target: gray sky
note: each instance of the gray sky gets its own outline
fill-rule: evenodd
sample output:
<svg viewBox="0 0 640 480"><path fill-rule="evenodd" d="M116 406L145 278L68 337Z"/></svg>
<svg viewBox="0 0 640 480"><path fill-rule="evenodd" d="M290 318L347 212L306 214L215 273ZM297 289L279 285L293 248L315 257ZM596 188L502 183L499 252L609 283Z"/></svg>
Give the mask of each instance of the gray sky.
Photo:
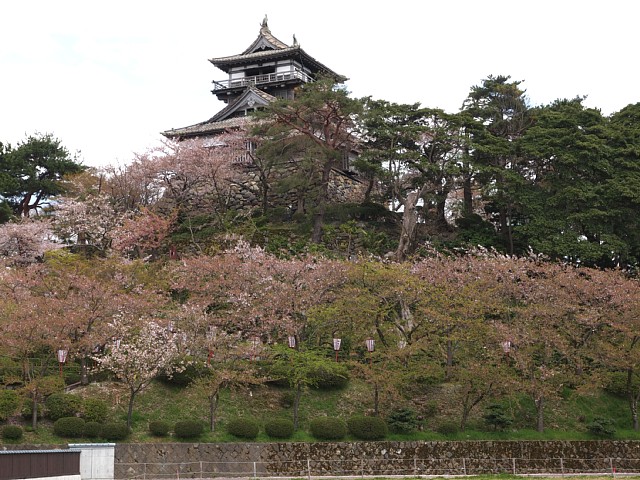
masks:
<svg viewBox="0 0 640 480"><path fill-rule="evenodd" d="M97 166L127 162L159 140L159 131L190 125L207 119L224 106L211 94L211 81L226 78L207 59L241 53L257 37L262 19L267 13L272 34L289 45L294 33L305 52L347 78L347 87L355 97L370 96L400 103L415 103L456 112L471 88L489 75L506 74L523 81L532 105L546 104L556 99L587 95L586 105L599 108L607 115L640 100L640 67L638 61L640 2L617 0L602 2L563 0L405 0L366 2L323 0L315 2L293 1L135 0L100 2L92 0L0 0L0 141L15 144L33 132L53 133L72 151L80 151L85 165Z"/></svg>

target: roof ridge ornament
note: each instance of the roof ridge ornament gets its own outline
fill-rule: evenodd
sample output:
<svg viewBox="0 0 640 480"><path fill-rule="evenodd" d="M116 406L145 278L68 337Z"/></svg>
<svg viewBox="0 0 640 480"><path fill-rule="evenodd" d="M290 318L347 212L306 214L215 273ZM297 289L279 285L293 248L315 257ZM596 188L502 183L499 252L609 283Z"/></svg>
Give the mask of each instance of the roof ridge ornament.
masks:
<svg viewBox="0 0 640 480"><path fill-rule="evenodd" d="M264 18L261 24L261 28L269 30L268 23L268 18L266 13L264 17Z"/></svg>
<svg viewBox="0 0 640 480"><path fill-rule="evenodd" d="M298 42L295 34L293 34L293 46L299 46L299 43Z"/></svg>

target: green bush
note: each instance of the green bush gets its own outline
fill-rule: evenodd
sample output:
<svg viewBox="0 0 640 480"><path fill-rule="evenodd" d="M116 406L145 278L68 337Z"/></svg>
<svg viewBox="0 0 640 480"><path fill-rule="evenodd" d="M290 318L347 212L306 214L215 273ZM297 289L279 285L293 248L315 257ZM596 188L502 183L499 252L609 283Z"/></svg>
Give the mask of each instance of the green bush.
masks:
<svg viewBox="0 0 640 480"><path fill-rule="evenodd" d="M22 375L21 367L19 363L13 360L6 357L0 357L0 383L4 385L12 384L14 385L18 385L22 384Z"/></svg>
<svg viewBox="0 0 640 480"><path fill-rule="evenodd" d="M8 390L0 390L0 421L6 420L6 419L14 414L17 410L20 405L20 398L18 394L13 390Z"/></svg>
<svg viewBox="0 0 640 480"><path fill-rule="evenodd" d="M167 436L170 430L170 423L160 420L159 420L149 422L149 431L152 435L160 437Z"/></svg>
<svg viewBox="0 0 640 480"><path fill-rule="evenodd" d="M32 399L28 398L23 402L21 410L21 416L25 419L32 419L33 409ZM42 404L38 403L37 407L38 413L38 418L42 418L44 409Z"/></svg>
<svg viewBox="0 0 640 480"><path fill-rule="evenodd" d="M48 418L54 421L64 417L70 417L75 416L81 412L83 403L82 398L75 395L60 393L55 393L46 398L45 405Z"/></svg>
<svg viewBox="0 0 640 480"><path fill-rule="evenodd" d="M54 433L60 437L69 438L74 438L81 437L83 434L85 423L84 419L77 417L64 417L60 418L54 422Z"/></svg>
<svg viewBox="0 0 640 480"><path fill-rule="evenodd" d="M595 436L609 438L614 436L616 431L614 422L612 419L600 416L596 416L587 426L587 428L590 433Z"/></svg>
<svg viewBox="0 0 640 480"><path fill-rule="evenodd" d="M325 368L323 365L317 368L311 373L313 387L322 390L338 390L343 388L348 384L349 378L349 373L347 367L343 364L334 364L330 364L330 368Z"/></svg>
<svg viewBox="0 0 640 480"><path fill-rule="evenodd" d="M200 436L203 432L203 426L201 422L192 420L187 420L176 422L174 428L174 435L178 438L194 438Z"/></svg>
<svg viewBox="0 0 640 480"><path fill-rule="evenodd" d="M250 439L255 439L259 432L259 425L253 420L245 418L236 418L229 421L226 428L227 432L239 438Z"/></svg>
<svg viewBox="0 0 640 480"><path fill-rule="evenodd" d="M270 437L280 439L284 439L289 438L293 435L294 431L294 425L292 421L288 419L280 418L282 419L275 419L268 421L265 425L265 433Z"/></svg>
<svg viewBox="0 0 640 480"><path fill-rule="evenodd" d="M88 422L93 422L104 423L109 413L109 405L104 400L95 398L88 398L84 400L83 411L82 417Z"/></svg>
<svg viewBox="0 0 640 480"><path fill-rule="evenodd" d="M23 431L21 427L16 425L4 425L0 433L3 439L8 440L20 440L23 435Z"/></svg>
<svg viewBox="0 0 640 480"><path fill-rule="evenodd" d="M310 423L310 431L313 437L322 440L339 440L345 438L347 431L347 427L344 421L338 418L322 417L314 418Z"/></svg>
<svg viewBox="0 0 640 480"><path fill-rule="evenodd" d="M89 438L97 438L101 436L102 430L102 424L94 421L90 421L85 423L83 430L83 436Z"/></svg>
<svg viewBox="0 0 640 480"><path fill-rule="evenodd" d="M493 427L493 430L501 430L510 426L514 422L507 413L506 408L501 404L490 404L485 410L483 417L484 420L487 425Z"/></svg>
<svg viewBox="0 0 640 480"><path fill-rule="evenodd" d="M388 432L386 423L381 417L354 416L347 420L348 431L356 438L362 440L379 440L384 438Z"/></svg>
<svg viewBox="0 0 640 480"><path fill-rule="evenodd" d="M387 418L387 423L391 432L401 434L407 434L416 430L418 426L418 422L416 417L416 413L412 409L406 408L399 408L391 411Z"/></svg>
<svg viewBox="0 0 640 480"><path fill-rule="evenodd" d="M457 423L451 421L447 421L439 425L436 429L437 432L442 434L445 435L451 435L455 434L459 432L459 427Z"/></svg>
<svg viewBox="0 0 640 480"><path fill-rule="evenodd" d="M102 431L101 435L104 439L109 440L121 440L125 439L129 435L130 431L125 422L110 422L102 425Z"/></svg>

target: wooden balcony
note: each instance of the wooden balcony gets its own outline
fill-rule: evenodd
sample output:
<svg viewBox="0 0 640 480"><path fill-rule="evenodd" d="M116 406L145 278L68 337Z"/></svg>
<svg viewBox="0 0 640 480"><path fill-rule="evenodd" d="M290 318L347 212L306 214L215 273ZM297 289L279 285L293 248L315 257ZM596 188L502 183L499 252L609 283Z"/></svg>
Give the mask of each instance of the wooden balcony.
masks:
<svg viewBox="0 0 640 480"><path fill-rule="evenodd" d="M271 83L284 82L292 80L299 80L306 83L312 81L312 78L304 72L300 70L295 70L287 72L282 72L252 76L243 78L214 81L214 90L220 90L238 88L243 88L249 86L263 85Z"/></svg>

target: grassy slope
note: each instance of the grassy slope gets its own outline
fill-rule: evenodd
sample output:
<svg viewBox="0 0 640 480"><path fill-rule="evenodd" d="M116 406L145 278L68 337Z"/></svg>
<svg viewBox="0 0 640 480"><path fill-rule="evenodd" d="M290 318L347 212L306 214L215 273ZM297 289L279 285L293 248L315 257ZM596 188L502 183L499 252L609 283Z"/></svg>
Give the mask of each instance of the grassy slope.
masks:
<svg viewBox="0 0 640 480"><path fill-rule="evenodd" d="M391 440L470 440L493 439L497 440L580 439L594 439L586 430L586 424L597 414L614 419L617 430L615 438L640 439L640 434L631 430L628 408L624 400L602 392L586 395L568 392L563 400L549 405L546 411L546 430L542 435L531 428L534 423L533 405L527 399L511 400L509 407L515 419L513 427L503 432L486 431L480 417L482 410L478 410L465 431L444 435L435 431L443 423L458 422L456 409L449 403L446 389L430 389L430 402L438 407L434 414L424 420L424 429L408 436L390 435ZM156 382L138 396L134 406L133 431L130 442L157 442L157 438L150 436L147 431L148 421L161 419L172 424L179 420L197 419L208 425L208 406L206 398L189 388L181 388ZM225 423L232 418L242 416L254 418L262 424L269 419L280 416L292 419L292 408L283 407L281 401L288 389L260 386L249 390L233 392L223 391L218 412L219 422L217 432L207 432L200 440L204 442L237 441L223 431ZM291 440L298 441L312 440L305 431L309 420L320 415L347 417L364 412L371 407L372 394L369 386L353 378L345 389L338 391L307 391L303 397L300 410L301 428ZM127 393L122 385L104 381L76 390L76 394L101 398L114 405L113 419L122 420L126 419ZM45 420L37 432L26 432L23 443L66 443L66 440L53 436L50 423ZM257 441L269 441L262 432ZM168 437L165 441L176 441Z"/></svg>

